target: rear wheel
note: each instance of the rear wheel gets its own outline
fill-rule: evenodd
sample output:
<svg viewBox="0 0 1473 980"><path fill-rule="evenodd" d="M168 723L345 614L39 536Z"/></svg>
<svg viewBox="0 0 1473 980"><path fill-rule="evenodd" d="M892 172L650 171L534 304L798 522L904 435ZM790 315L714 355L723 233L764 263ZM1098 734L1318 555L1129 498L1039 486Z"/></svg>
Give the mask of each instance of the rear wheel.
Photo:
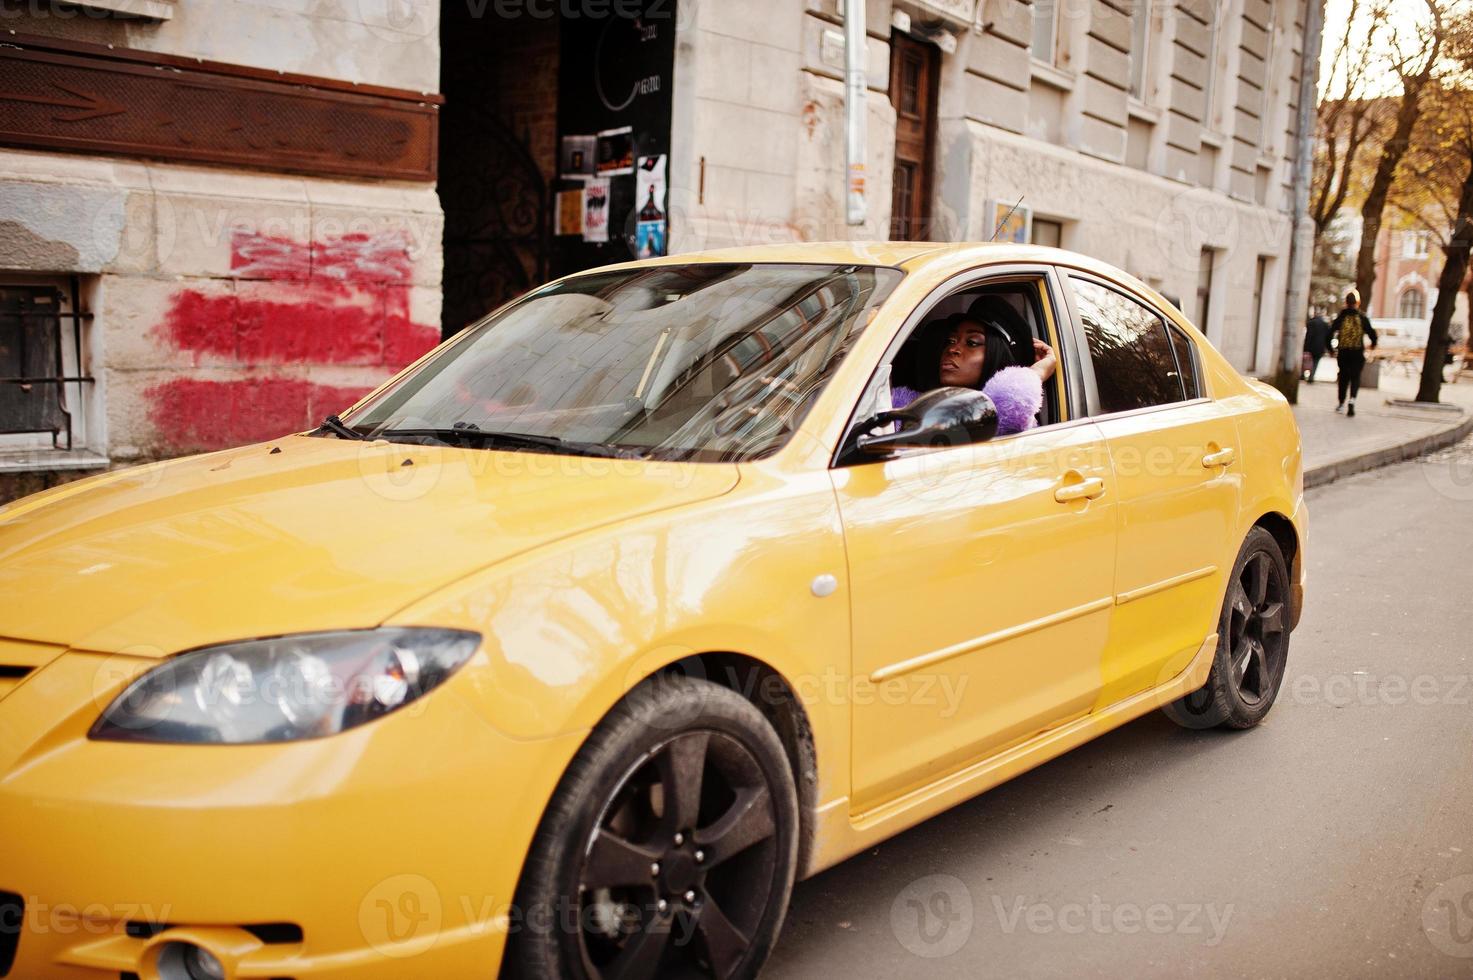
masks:
<svg viewBox="0 0 1473 980"><path fill-rule="evenodd" d="M508 952L508 973L528 978L753 977L766 959L779 932L796 871L798 828L796 791L786 755L775 732L755 707L736 693L705 681L676 677L648 682L635 690L595 729L563 777L535 838L518 892L519 923Z"/></svg>
<svg viewBox="0 0 1473 980"><path fill-rule="evenodd" d="M1164 707L1163 712L1180 726L1196 729L1221 726L1242 729L1257 725L1272 707L1283 678L1289 642L1289 576L1279 544L1267 530L1255 526L1244 543L1232 573L1220 618L1218 646L1207 683L1200 689Z"/></svg>

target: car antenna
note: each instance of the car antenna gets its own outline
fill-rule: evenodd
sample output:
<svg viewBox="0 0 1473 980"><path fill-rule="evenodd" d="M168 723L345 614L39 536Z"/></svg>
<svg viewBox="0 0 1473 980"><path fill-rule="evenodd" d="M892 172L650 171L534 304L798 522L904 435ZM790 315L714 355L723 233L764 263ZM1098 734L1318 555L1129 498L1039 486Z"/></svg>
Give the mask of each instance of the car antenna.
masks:
<svg viewBox="0 0 1473 980"><path fill-rule="evenodd" d="M1013 214L1023 202L1024 198L1021 194L1019 199L998 223L988 242L995 242L997 236Z"/></svg>

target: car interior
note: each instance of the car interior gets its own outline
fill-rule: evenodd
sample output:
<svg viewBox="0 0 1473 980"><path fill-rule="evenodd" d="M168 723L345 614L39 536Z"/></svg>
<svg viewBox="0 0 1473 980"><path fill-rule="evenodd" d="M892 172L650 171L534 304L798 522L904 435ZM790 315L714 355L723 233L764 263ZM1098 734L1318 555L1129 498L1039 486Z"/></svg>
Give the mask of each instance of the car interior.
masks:
<svg viewBox="0 0 1473 980"><path fill-rule="evenodd" d="M1054 347L1062 362L1062 353L1054 339L1049 336L1037 280L1013 280L964 289L947 296L933 307L923 321L897 351L891 363L890 388L905 386L923 392L939 387L938 366L949 329L948 319L955 314L967 314L990 323L1010 338L1014 363L1022 367L1034 364L1032 341L1039 338ZM1049 425L1061 420L1058 372L1044 385L1044 403L1039 415L1039 425Z"/></svg>

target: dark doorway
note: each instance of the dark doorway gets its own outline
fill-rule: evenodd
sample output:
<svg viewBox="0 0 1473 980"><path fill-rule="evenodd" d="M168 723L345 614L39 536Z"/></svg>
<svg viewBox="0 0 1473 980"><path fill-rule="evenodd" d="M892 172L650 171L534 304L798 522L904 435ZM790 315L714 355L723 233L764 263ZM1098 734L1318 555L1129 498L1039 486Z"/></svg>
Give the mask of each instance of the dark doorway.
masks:
<svg viewBox="0 0 1473 980"><path fill-rule="evenodd" d="M897 31L891 37L891 100L897 112L897 123L892 205L891 239L896 240L925 240L931 233L930 223L940 49Z"/></svg>
<svg viewBox="0 0 1473 980"><path fill-rule="evenodd" d="M566 4L507 4L445 0L441 6L442 90L446 100L441 114L438 188L445 217L442 332L447 337L512 298L555 277L607 264L667 253L669 245L668 189L677 3L673 0L630 0L573 10Z"/></svg>
<svg viewBox="0 0 1473 980"><path fill-rule="evenodd" d="M445 97L440 123L438 189L445 218L442 331L446 338L511 298L548 279L551 234L550 191L556 172L560 21L556 16L497 16L498 5L446 0L441 9L441 90Z"/></svg>

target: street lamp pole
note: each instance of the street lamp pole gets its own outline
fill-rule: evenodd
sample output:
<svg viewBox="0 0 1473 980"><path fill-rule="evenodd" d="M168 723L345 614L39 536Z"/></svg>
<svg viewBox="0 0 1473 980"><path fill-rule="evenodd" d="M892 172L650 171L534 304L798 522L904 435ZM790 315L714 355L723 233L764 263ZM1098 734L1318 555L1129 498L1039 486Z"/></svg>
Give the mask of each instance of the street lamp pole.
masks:
<svg viewBox="0 0 1473 980"><path fill-rule="evenodd" d="M867 219L866 174L867 120L867 49L865 0L844 0L846 144L846 216L848 226L863 226Z"/></svg>
<svg viewBox="0 0 1473 980"><path fill-rule="evenodd" d="M1307 302L1307 294L1314 243L1313 226L1308 217L1308 202L1312 177L1316 108L1316 97L1323 18L1324 0L1308 0L1301 57L1292 192L1291 238L1281 342L1279 369L1276 373L1275 384L1292 403L1296 403L1300 373L1300 354Z"/></svg>

